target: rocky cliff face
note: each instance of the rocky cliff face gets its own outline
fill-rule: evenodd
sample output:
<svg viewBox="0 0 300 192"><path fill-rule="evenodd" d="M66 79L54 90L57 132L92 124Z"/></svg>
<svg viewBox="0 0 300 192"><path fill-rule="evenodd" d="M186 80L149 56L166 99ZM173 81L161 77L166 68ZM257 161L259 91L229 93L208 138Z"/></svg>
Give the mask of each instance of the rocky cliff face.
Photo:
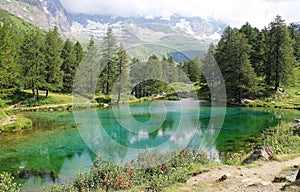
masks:
<svg viewBox="0 0 300 192"><path fill-rule="evenodd" d="M0 7L12 13L26 21L44 30L58 26L61 31L65 32L70 30L70 25L66 16L66 13L59 0L0 0Z"/></svg>

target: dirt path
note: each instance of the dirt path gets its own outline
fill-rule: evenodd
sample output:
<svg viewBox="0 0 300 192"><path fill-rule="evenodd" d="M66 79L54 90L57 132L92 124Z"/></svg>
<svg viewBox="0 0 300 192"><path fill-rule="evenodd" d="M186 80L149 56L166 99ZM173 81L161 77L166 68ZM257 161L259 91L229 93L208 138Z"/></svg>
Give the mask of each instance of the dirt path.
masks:
<svg viewBox="0 0 300 192"><path fill-rule="evenodd" d="M193 177L188 180L187 183L194 186L205 186L206 191L224 191L228 192L237 191L241 192L242 191L248 192L261 191L271 192L272 191L278 191L289 182L276 183L272 182L275 176L277 175L285 168L296 166L300 166L300 157L294 159L282 162L275 161L265 162L261 161L254 165L248 166L224 166L212 168L209 172L206 172ZM292 179L296 180L295 179L297 172L294 171L291 175L287 175Z"/></svg>

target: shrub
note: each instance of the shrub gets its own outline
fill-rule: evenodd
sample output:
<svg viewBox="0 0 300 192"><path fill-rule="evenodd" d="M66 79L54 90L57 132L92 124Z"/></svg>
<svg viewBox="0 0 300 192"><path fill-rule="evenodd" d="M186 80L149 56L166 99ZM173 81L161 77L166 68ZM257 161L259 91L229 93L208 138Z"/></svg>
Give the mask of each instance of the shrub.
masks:
<svg viewBox="0 0 300 192"><path fill-rule="evenodd" d="M5 173L0 174L0 191L7 192L17 192L21 191L21 187L22 187L21 185L14 182L13 181L14 177L10 176L12 175L8 173L3 172Z"/></svg>
<svg viewBox="0 0 300 192"><path fill-rule="evenodd" d="M107 96L99 96L95 98L96 102L99 104L106 103L107 104L111 103L111 98Z"/></svg>
<svg viewBox="0 0 300 192"><path fill-rule="evenodd" d="M166 187L178 182L185 182L189 176L190 170L193 164L204 164L208 162L208 160L205 154L197 150L185 149L172 159L160 165L154 164L161 160L168 159L178 153L177 151L161 153L157 151L140 153L137 160L128 163L125 167L103 162L100 158L95 161L90 171L84 174L80 173L76 175L72 185L60 187L58 186L52 186L49 190L50 192L67 191L98 191L105 190L103 191L129 189L135 186L139 186L146 191L162 191L164 187Z"/></svg>

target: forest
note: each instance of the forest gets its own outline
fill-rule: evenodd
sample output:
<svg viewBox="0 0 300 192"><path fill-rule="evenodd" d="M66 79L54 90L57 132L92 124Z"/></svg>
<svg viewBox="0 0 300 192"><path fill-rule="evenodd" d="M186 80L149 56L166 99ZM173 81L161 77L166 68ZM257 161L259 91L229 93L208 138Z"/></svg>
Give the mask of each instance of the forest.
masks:
<svg viewBox="0 0 300 192"><path fill-rule="evenodd" d="M72 42L69 38L63 41L57 27L45 32L37 29L25 31L24 35L20 35L9 23L0 23L0 91L0 98L5 99L23 90L32 90L33 97L37 100L39 99L39 91L44 90L46 98L49 92L72 93L75 75L81 61L91 63L91 68L87 67L86 78L91 78L87 70L95 71L95 67L101 69L101 73L96 76L97 82L91 81L88 87L96 93L111 94L113 90L113 86L117 88L118 102L121 93L128 91L138 98L169 92L168 84L175 82L193 83L197 90L198 98L210 99L209 89L216 88L224 81L226 86L227 99L240 104L243 98L253 99L271 96L277 89L284 90L295 85L295 81L300 78L296 75L299 70L300 44L300 25L294 23L287 25L279 15L274 20L264 29L260 30L247 23L240 28L232 28L228 26L223 33L221 39L217 45L211 44L203 57L198 56L182 63L176 63L172 57L164 57L160 58L156 55L150 55L147 61L142 61L137 58L129 58L128 54L123 45L118 43L112 29L108 27L106 37L100 42L101 46L97 46L94 39L90 39L87 49L84 49L80 42ZM215 67L220 68L223 78L218 77ZM148 74L156 74L148 77Z"/></svg>

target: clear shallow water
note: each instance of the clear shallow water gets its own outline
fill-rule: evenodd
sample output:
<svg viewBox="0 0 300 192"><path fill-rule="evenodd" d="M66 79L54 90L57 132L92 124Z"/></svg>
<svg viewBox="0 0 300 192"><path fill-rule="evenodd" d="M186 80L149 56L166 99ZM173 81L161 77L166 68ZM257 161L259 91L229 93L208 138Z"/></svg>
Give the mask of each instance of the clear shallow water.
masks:
<svg viewBox="0 0 300 192"><path fill-rule="evenodd" d="M211 108L207 106L192 105L184 106L179 110L176 102L164 102L165 108L155 107L150 109L148 104L130 105L130 113L133 114L133 118L120 107L115 114L112 109L105 109L94 111L84 111L79 113L85 121L84 123L80 121L75 122L73 113L69 112L35 113L30 113L24 114L33 121L33 128L17 132L0 134L0 172L5 171L15 173L25 170L36 175L40 175L43 177L30 177L19 181L25 184L25 188L29 190L51 182L51 174L58 176L57 183L70 182L77 171L86 172L91 166L96 157L95 153L87 146L96 147L90 145L89 141L85 142L87 137L97 140L97 144L102 146L101 150L106 150L108 157L122 161L127 160L136 155L129 150L124 150L109 142L105 138L101 139L101 134L94 137L98 132L94 132L100 128L96 126L95 119L91 118L95 113L101 123L102 129L106 135L116 143L126 148L140 150L166 145L167 149L172 149L186 146L186 141L190 147L197 147L215 154L228 151L238 151L248 143L247 138L258 134L261 130L278 124L278 119L274 113L260 110L252 110L243 108L227 108L223 127L213 127L208 134L207 129L211 112ZM213 133L219 133L217 138L209 137ZM149 108L152 113L152 117L149 113ZM123 121L116 120L115 116ZM175 132L177 132L177 136L173 137ZM133 127L137 125L141 125L141 127ZM147 129L154 129L148 132ZM164 103L158 103L159 106ZM178 130L179 125L182 127Z"/></svg>

